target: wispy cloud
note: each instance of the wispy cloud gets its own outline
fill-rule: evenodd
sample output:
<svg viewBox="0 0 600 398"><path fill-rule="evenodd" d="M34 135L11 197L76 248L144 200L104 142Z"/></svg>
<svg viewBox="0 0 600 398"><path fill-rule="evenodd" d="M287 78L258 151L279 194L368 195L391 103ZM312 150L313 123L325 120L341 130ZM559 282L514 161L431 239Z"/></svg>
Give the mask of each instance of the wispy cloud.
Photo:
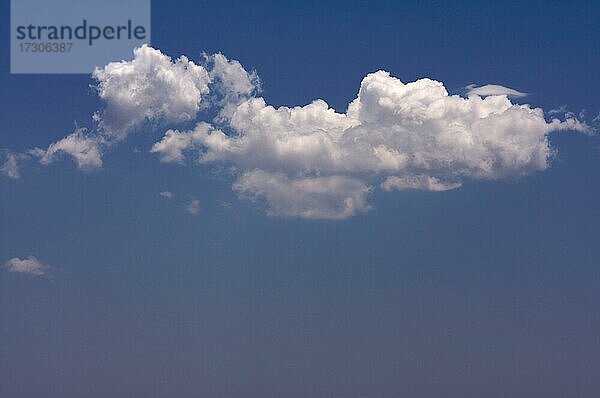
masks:
<svg viewBox="0 0 600 398"><path fill-rule="evenodd" d="M560 107L551 109L547 113L552 116L560 115L564 115L568 111L567 106L563 104Z"/></svg>
<svg viewBox="0 0 600 398"><path fill-rule="evenodd" d="M163 191L159 193L160 196L167 199L172 199L174 196L172 192L168 191Z"/></svg>
<svg viewBox="0 0 600 398"><path fill-rule="evenodd" d="M199 214L201 209L200 205L200 201L197 199L193 199L186 205L185 210L190 214L195 216Z"/></svg>
<svg viewBox="0 0 600 398"><path fill-rule="evenodd" d="M102 136L88 132L86 128L79 128L64 138L48 146L46 150L36 148L31 152L34 156L39 157L41 164L47 165L55 161L58 156L67 155L73 158L79 169L84 170L92 170L102 167L102 150L106 142Z"/></svg>
<svg viewBox="0 0 600 398"><path fill-rule="evenodd" d="M513 98L519 98L527 96L528 94L500 85L492 84L488 84L482 86L470 85L466 87L468 90L467 95L469 96L476 95L481 97L494 96L500 96L504 95Z"/></svg>
<svg viewBox="0 0 600 398"><path fill-rule="evenodd" d="M18 155L11 153L7 153L4 157L4 163L0 167L0 172L7 177L11 179L20 179L20 172L18 164Z"/></svg>

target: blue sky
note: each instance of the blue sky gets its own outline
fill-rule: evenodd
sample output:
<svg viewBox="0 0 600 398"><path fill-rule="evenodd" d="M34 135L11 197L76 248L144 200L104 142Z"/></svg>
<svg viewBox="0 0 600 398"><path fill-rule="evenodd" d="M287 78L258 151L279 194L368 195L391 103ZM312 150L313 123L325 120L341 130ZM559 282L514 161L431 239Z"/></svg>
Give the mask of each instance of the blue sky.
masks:
<svg viewBox="0 0 600 398"><path fill-rule="evenodd" d="M194 147L183 164L160 162L162 152L149 152L171 126L185 133L199 121L211 122L216 109L172 126L161 122L140 125L123 140L103 149L102 168L81 171L68 155L43 166L33 158L20 162L20 179L0 177L0 263L33 256L44 265L43 276L11 271L6 264L0 275L0 395L24 397L180 396L235 397L597 397L600 393L600 282L598 232L600 228L600 142L596 136L566 129L549 133L549 146L557 152L547 164L517 163L517 169L493 168L483 177L442 165L429 171L444 184L463 183L459 188L436 192L430 189L385 190L379 187L387 174L366 168L350 173L347 165L324 166L301 178L348 178L372 187L365 206L357 199L352 214L331 212L338 196L309 196L299 204L286 198L294 189L300 170L289 159L273 157L267 150L223 157L205 164L194 162ZM174 59L182 55L201 65L204 54L221 53L260 75L262 97L272 106L303 106L321 98L338 113L345 113L367 74L384 69L407 84L426 77L442 82L449 93L466 96L468 85L498 84L529 94L510 101L549 111L565 106L593 129L599 111L600 7L592 2L509 4L490 2L352 2L172 3L152 2L152 46ZM97 83L87 75L10 75L8 49L9 25L0 23L0 148L15 154L56 142L74 131L75 124L93 129L92 113L111 104L110 94L103 101L90 86ZM248 191L234 188L240 174L258 166L267 173L282 169L285 187L246 184ZM325 203L323 214L337 217L301 217L296 211L319 208ZM317 180L316 185L336 190L338 180ZM530 133L518 122L512 130L520 138ZM369 120L375 132L389 121ZM8 21L8 1L2 1L1 16ZM514 152L530 151L517 139ZM236 130L233 122L220 128ZM188 210L196 202L197 215Z"/></svg>

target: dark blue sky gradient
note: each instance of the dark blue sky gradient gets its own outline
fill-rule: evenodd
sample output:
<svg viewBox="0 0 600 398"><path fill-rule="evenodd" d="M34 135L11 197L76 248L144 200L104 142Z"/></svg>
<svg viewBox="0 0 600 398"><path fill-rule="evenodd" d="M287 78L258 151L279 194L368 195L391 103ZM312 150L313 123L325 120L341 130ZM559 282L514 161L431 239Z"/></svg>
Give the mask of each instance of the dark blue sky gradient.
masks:
<svg viewBox="0 0 600 398"><path fill-rule="evenodd" d="M148 150L164 131L133 136L106 155L104 170L83 174L68 160L47 166L25 164L21 180L0 179L0 261L32 254L53 267L47 279L0 272L0 397L236 397L243 398L296 397L595 398L600 396L600 139L566 132L551 135L559 155L549 170L516 180L466 183L462 188L446 192L373 192L371 212L341 222L269 218L254 204L235 198L229 179L204 166L182 167L161 164ZM201 53L220 51L261 75L265 99L275 105L302 105L320 97L341 112L356 94L361 80L367 73L383 68L405 82L427 76L444 82L450 93L461 93L466 84L501 84L532 94L521 101L549 110L564 105L577 112L587 108L590 121L600 110L600 2L327 2L152 2L152 45L171 55L201 60ZM89 86L93 81L84 75L9 75L7 0L0 7L0 147L18 151L45 145L71 132L75 122L89 127L91 113L102 106ZM201 200L201 214L193 218L181 208L192 196ZM171 202L157 196L166 189L176 194Z"/></svg>

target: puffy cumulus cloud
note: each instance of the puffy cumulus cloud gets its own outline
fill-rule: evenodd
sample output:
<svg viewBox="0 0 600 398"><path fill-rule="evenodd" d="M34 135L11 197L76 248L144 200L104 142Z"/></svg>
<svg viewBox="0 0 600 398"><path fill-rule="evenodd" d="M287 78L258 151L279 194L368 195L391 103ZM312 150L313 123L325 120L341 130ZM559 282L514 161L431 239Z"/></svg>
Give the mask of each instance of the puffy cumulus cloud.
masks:
<svg viewBox="0 0 600 398"><path fill-rule="evenodd" d="M476 85L470 85L466 87L468 89L467 96L475 95L483 97L490 96L506 95L506 96L515 98L519 98L527 96L528 94L506 87L499 85L487 84L489 85L485 85L477 87Z"/></svg>
<svg viewBox="0 0 600 398"><path fill-rule="evenodd" d="M377 171L385 171L398 175L425 175L444 180L459 180L466 177L492 179L509 176L516 176L545 169L552 154L547 135L552 131L570 129L584 131L588 127L575 119L546 121L542 110L525 105L514 104L504 95L487 97L471 96L467 98L448 94L442 83L429 79L422 79L406 84L384 72L380 71L364 77L357 98L349 105L347 116L358 121L359 125L347 131L355 142L366 143L379 162L375 161Z"/></svg>
<svg viewBox="0 0 600 398"><path fill-rule="evenodd" d="M160 196L167 199L172 199L174 196L172 192L168 191L161 191L160 193L159 191L159 196Z"/></svg>
<svg viewBox="0 0 600 398"><path fill-rule="evenodd" d="M212 82L217 82L216 87L222 94L231 98L236 98L247 97L260 90L260 81L255 71L249 72L245 70L239 61L229 59L221 53L218 53L213 55L205 57L208 64L209 74Z"/></svg>
<svg viewBox="0 0 600 398"><path fill-rule="evenodd" d="M150 152L159 154L160 160L167 163L176 163L183 164L185 159L184 151L197 147L203 143L209 137L216 139L226 136L220 131L213 135L209 133L216 131L209 123L201 122L196 125L195 130L182 132L175 130L168 130L160 141L154 144Z"/></svg>
<svg viewBox="0 0 600 398"><path fill-rule="evenodd" d="M265 198L268 208L268 214L277 216L298 217L313 219L343 219L370 210L366 197L371 189L360 180L342 176L313 177L309 176L291 178L283 173L274 173L261 170L255 170L244 173L233 185L233 189L240 194L254 199Z"/></svg>
<svg viewBox="0 0 600 398"><path fill-rule="evenodd" d="M35 276L41 276L45 274L49 268L49 266L43 263L34 256L29 256L23 259L16 257L11 259L6 262L4 266L9 272L13 272L29 274Z"/></svg>
<svg viewBox="0 0 600 398"><path fill-rule="evenodd" d="M80 129L50 145L47 149L36 148L31 152L45 165L52 163L60 154L72 156L80 169L89 170L102 167L102 157L105 150L122 140L143 123L165 126L186 122L196 119L198 112L205 107L219 107L221 115L226 115L229 109L259 90L260 83L256 73L246 71L238 61L229 59L220 53L204 57L205 65L199 65L182 56L174 60L157 49L144 45L135 49L132 60L110 63L92 73L97 82L96 91L105 104L104 109L95 113L92 118L96 124L90 132ZM17 157L7 159L1 171L11 178L18 178Z"/></svg>
<svg viewBox="0 0 600 398"><path fill-rule="evenodd" d="M459 187L464 178L489 179L524 175L547 168L553 153L548 141L548 133L559 130L587 131L589 127L575 118L546 120L541 109L511 103L506 94L464 97L449 94L441 82L425 78L405 84L387 72L379 71L368 75L363 79L356 99L350 103L346 113L338 113L320 99L305 106L273 108L261 97L250 97L239 102L227 115L225 123L232 134L202 122L190 131L169 130L152 149L165 162L184 162L186 151L197 150L199 162L228 162L237 167L241 175L234 185L236 192L266 199L269 214L315 218L344 218L368 209L366 198L370 181L383 179L382 188L386 190L417 189L433 191L442 191Z"/></svg>
<svg viewBox="0 0 600 398"><path fill-rule="evenodd" d="M211 84L210 86L212 94L208 100L218 109L218 114L214 121L220 122L226 120L240 102L252 96L260 91L260 81L258 76L255 71L248 72L243 67L239 61L229 59L221 53L211 55L205 55L206 68L210 71Z"/></svg>
<svg viewBox="0 0 600 398"><path fill-rule="evenodd" d="M73 158L79 169L84 170L90 170L102 167L102 148L106 143L102 136L95 134L88 134L85 128L79 128L69 135L49 145L47 149L36 148L29 153L39 158L41 163L45 165L49 164L56 160L60 155L68 155Z"/></svg>
<svg viewBox="0 0 600 398"><path fill-rule="evenodd" d="M494 179L524 175L546 169L554 153L548 142L549 133L560 130L591 131L589 126L579 121L583 116L570 113L550 115L548 121L542 109L511 102L511 98L523 97L524 93L499 85L469 86L467 96L450 95L441 82L425 78L407 84L383 71L368 74L361 82L359 92L345 112L337 112L321 99L296 107L272 107L259 95L260 83L256 73L245 70L240 63L219 53L205 57L203 66L196 64L184 56L174 60L148 45L136 49L132 60L111 63L94 71L98 94L105 103L105 108L95 114L96 125L90 132L80 129L44 149L29 150L25 155L38 157L43 164L49 164L62 154L72 156L80 169L101 168L103 151L117 143L142 124L159 125L167 129L165 136L150 149L164 162L184 163L190 154L200 163L224 163L236 171L235 190L241 195L265 201L269 214L313 218L345 218L368 210L367 197L373 185L388 190L418 189L432 191L442 191L459 187L465 179ZM200 122L192 130L175 130L176 124L199 119L198 112L211 107L212 123ZM0 171L12 178L18 177L17 157L7 157Z"/></svg>
<svg viewBox="0 0 600 398"><path fill-rule="evenodd" d="M174 61L169 57L156 49L144 45L134 50L134 59L130 61L111 62L102 68L97 68L92 75L98 82L97 89L99 97L106 103L106 108L100 113L96 114L96 119L105 131L118 139L122 138L135 127L146 121L155 121L159 120L169 123L178 123L193 120L200 109L202 96L208 93L210 79L208 71L204 67L195 64L183 55Z"/></svg>
<svg viewBox="0 0 600 398"><path fill-rule="evenodd" d="M336 139L336 133L341 138L345 129L353 125L353 121L329 108L324 101L316 101L304 107L289 108L281 107L276 109L266 104L263 98L251 98L238 105L228 122L229 126L240 134L229 135L209 124L201 122L191 131L168 130L160 142L155 143L151 151L159 154L162 161L182 163L185 158L184 152L193 148L200 150L200 161L205 163L215 161L230 161L245 169L260 169L283 170L293 173L298 170L310 171L329 170L351 166L333 153L340 149Z"/></svg>

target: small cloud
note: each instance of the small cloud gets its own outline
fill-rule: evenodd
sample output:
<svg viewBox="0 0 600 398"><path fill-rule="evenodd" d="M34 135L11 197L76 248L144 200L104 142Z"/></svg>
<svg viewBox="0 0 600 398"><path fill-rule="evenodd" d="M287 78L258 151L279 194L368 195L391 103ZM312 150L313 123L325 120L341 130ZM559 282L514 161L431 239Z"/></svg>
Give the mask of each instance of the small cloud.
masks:
<svg viewBox="0 0 600 398"><path fill-rule="evenodd" d="M163 191L159 193L160 196L167 199L172 199L174 195L173 194L172 192L168 191Z"/></svg>
<svg viewBox="0 0 600 398"><path fill-rule="evenodd" d="M72 157L80 170L85 170L87 171L101 168L103 151L105 144L104 139L96 134L90 133L84 128L77 128L74 132L63 138L49 145L47 149L34 148L30 153L34 156L38 156L41 164L47 165L53 162L61 155L68 155Z"/></svg>
<svg viewBox="0 0 600 398"><path fill-rule="evenodd" d="M33 256L29 256L23 259L15 257L7 261L4 266L9 272L15 272L28 274L34 276L40 276L44 275L49 268L49 266L43 263Z"/></svg>
<svg viewBox="0 0 600 398"><path fill-rule="evenodd" d="M11 179L20 179L20 173L18 163L17 155L11 153L7 153L5 162L0 167L0 172L7 177Z"/></svg>
<svg viewBox="0 0 600 398"><path fill-rule="evenodd" d="M192 199L188 205L186 206L185 210L189 213L195 216L196 215L198 215L200 211L200 201L197 199Z"/></svg>
<svg viewBox="0 0 600 398"><path fill-rule="evenodd" d="M443 181L437 178L423 175L410 175L408 176L393 176L387 177L381 185L382 188L387 191L396 190L406 190L410 189L434 191L440 192L458 188L463 184L451 181L449 182Z"/></svg>
<svg viewBox="0 0 600 398"><path fill-rule="evenodd" d="M511 88L506 87L499 85L490 84L477 87L476 85L471 84L465 88L468 89L467 96L476 95L483 97L492 96L505 95L509 97L515 98L519 98L524 97L528 95L527 93L520 92Z"/></svg>
<svg viewBox="0 0 600 398"><path fill-rule="evenodd" d="M561 105L560 107L552 109L548 111L548 115L564 115L568 110L566 105Z"/></svg>
<svg viewBox="0 0 600 398"><path fill-rule="evenodd" d="M217 204L221 207L227 209L231 208L232 207L232 203L227 201L221 200L217 200Z"/></svg>

